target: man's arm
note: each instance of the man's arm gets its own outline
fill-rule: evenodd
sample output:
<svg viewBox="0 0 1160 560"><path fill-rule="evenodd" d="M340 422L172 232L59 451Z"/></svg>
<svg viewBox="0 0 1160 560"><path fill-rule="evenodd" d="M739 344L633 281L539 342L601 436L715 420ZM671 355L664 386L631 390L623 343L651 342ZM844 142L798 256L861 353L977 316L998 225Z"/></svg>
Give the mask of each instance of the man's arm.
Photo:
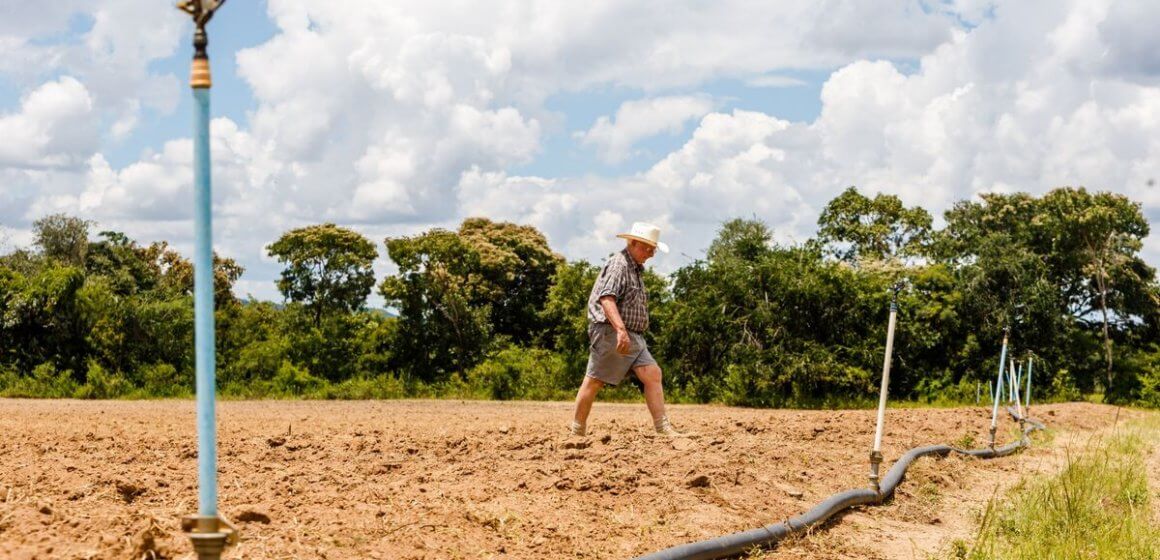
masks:
<svg viewBox="0 0 1160 560"><path fill-rule="evenodd" d="M628 354L630 347L630 339L626 328L616 306L616 297L611 295L607 295L600 298L599 301L606 317L617 333L617 351L623 355Z"/></svg>

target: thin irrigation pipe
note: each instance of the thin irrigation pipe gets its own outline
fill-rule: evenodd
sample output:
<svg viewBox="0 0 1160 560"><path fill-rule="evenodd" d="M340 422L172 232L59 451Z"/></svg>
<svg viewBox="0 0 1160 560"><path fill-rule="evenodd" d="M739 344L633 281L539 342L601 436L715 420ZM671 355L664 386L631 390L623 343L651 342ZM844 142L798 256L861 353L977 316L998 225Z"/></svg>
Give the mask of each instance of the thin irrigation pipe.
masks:
<svg viewBox="0 0 1160 560"><path fill-rule="evenodd" d="M994 396L992 416L990 430L990 447L994 449L995 441L995 436L997 428L997 416L999 404L1003 389L1004 368L1006 360L1009 334L1006 329L1004 335Z"/></svg>
<svg viewBox="0 0 1160 560"><path fill-rule="evenodd" d="M1006 387L1007 403L1009 404L1013 402L1012 387L1014 384L1014 359L1008 361L1008 369L1006 373L1007 377L1005 387Z"/></svg>
<svg viewBox="0 0 1160 560"><path fill-rule="evenodd" d="M897 313L897 304L896 300L897 290L895 290L895 295L891 302L890 306L885 354L880 390L880 395L875 433L872 450L870 456L871 469L870 478L871 485L875 493L879 493L879 467L882 461L882 456L880 451L883 432L884 415L888 394L889 379L893 342Z"/></svg>
<svg viewBox="0 0 1160 560"><path fill-rule="evenodd" d="M1022 386L1022 381L1025 369L1025 362L1019 362L1016 372L1014 388L1014 392L1018 395L1020 391L1020 387Z"/></svg>
<svg viewBox="0 0 1160 560"><path fill-rule="evenodd" d="M1014 401L1015 409L1019 418L1024 418L1024 412L1023 408L1021 404L1021 397L1018 384L1018 374L1013 374L1016 384L1013 388Z"/></svg>
<svg viewBox="0 0 1160 560"><path fill-rule="evenodd" d="M1025 395L1024 400L1024 411L1026 415L1030 415L1031 389L1032 368L1033 360L1033 356L1028 356L1027 367Z"/></svg>
<svg viewBox="0 0 1160 560"><path fill-rule="evenodd" d="M1009 403L1014 403L1017 385L1014 360L1009 363L1009 377L1008 381Z"/></svg>

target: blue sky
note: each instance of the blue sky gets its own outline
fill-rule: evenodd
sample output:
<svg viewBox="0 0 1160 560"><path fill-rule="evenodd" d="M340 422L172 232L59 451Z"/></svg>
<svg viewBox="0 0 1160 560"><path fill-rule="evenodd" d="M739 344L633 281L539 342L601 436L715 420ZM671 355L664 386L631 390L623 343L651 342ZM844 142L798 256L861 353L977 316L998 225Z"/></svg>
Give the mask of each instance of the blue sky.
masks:
<svg viewBox="0 0 1160 560"><path fill-rule="evenodd" d="M603 87L579 92L562 92L545 100L545 108L563 115L562 129L544 136L541 150L532 162L512 168L513 173L546 176L598 174L613 175L644 171L660 157L680 147L696 122L687 123L679 133L659 134L638 143L639 155L614 164L602 161L590 150L577 146L572 132L585 130L601 116L614 113L621 104L646 95L638 88ZM212 65L214 74L213 113L244 125L257 104L244 80L238 75L236 60L228 54L263 44L279 31L267 17L265 1L239 1L231 4L210 24ZM809 122L817 118L821 108L820 89L832 69L792 69L778 74L798 83L777 87L757 87L735 78L711 80L691 88L675 88L666 94L705 93L720 101L720 110L740 109L763 112L789 121ZM180 95L177 106L171 110L150 112L140 127L125 141L110 144L105 156L114 168L129 165L167 140L189 135L191 107L191 95ZM151 72L183 77L187 74L192 50L188 37L183 37L173 55L152 62L148 67ZM92 27L92 18L82 13L70 17L69 32L50 39L55 42L76 42ZM19 107L20 90L0 90L3 107L9 110Z"/></svg>
<svg viewBox="0 0 1160 560"><path fill-rule="evenodd" d="M374 240L456 225L470 215L534 225L546 233L554 249L571 259L598 260L616 247L615 235L637 221L655 222L675 252L654 262L663 273L702 255L722 221L739 216L763 219L783 242L811 237L823 204L852 184L869 193L889 192L938 214L956 201L990 191L1040 193L1065 184L1121 192L1140 202L1149 218L1160 214L1160 193L1147 184L1160 176L1160 40L1147 23L1160 20L1160 4L1141 0L1053 0L989 1L657 2L646 0L579 4L526 0L492 0L478 3L278 0L227 2L209 27L213 68L215 247L247 268L237 291L275 300L278 268L263 248L289 228L330 221L356 229ZM53 211L80 215L142 241L165 240L182 252L192 246L189 64L191 23L168 3L151 0L63 0L41 5L0 0L6 17L0 24L0 169L0 249L30 244L30 222ZM1149 237L1144 255L1160 263L1160 247ZM380 275L393 269L385 255L375 265Z"/></svg>
<svg viewBox="0 0 1160 560"><path fill-rule="evenodd" d="M244 124L248 113L257 107L248 87L238 75L236 61L230 54L239 50L256 46L270 39L278 31L266 15L265 1L243 0L229 3L224 15L210 22L212 67L214 82L212 108L213 116L223 116ZM109 162L117 168L135 162L144 151L155 148L167 140L190 135L192 96L183 90L176 107L170 111L153 113L133 135L108 153ZM183 79L188 76L192 47L187 28L182 36L175 54L151 63L148 70L160 74L171 74ZM11 107L18 105L18 97L13 95L5 97L5 105ZM74 29L74 40L85 29Z"/></svg>

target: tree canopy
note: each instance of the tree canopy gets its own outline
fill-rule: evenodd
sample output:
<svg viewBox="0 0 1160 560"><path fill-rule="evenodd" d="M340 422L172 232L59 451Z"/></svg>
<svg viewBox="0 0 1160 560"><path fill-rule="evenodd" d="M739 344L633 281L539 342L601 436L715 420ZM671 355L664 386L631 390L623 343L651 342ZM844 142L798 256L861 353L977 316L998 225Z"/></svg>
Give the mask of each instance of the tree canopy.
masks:
<svg viewBox="0 0 1160 560"><path fill-rule="evenodd" d="M928 212L920 207L906 208L897 196L886 194L878 194L872 199L861 194L853 185L827 204L818 220L818 239L827 245L830 252L842 260L853 263L863 260L885 260L924 255L930 239L932 219Z"/></svg>
<svg viewBox="0 0 1160 560"><path fill-rule="evenodd" d="M379 255L373 243L355 231L327 223L294 229L287 232L267 247L268 254L286 265L277 284L278 288L288 301L302 303L312 311L316 324L320 322L324 313L348 313L362 308L374 284L373 261Z"/></svg>
<svg viewBox="0 0 1160 560"><path fill-rule="evenodd" d="M1155 270L1140 255L1150 228L1139 204L1121 195L1064 186L1038 196L1025 193L987 193L953 204L936 230L926 209L905 207L894 195L863 196L852 186L828 204L819 219L818 237L799 243L778 243L768 225L756 217L724 221L702 258L679 264L668 276L645 270L650 316L649 345L663 368L671 400L760 406L835 406L872 402L882 359L890 301L897 298L898 318L890 393L903 398L969 402L995 373L1003 330L1010 328L1010 357L1035 361L1037 395L1053 399L1092 398L1160 407L1160 291ZM437 228L384 240L395 271L378 279L386 310L365 307L374 282L375 245L360 234L330 223L292 229L270 244L267 251L285 265L278 285L286 301L278 304L234 297L233 287L244 271L231 258L214 255L219 384L225 393L244 397L285 396L344 398L449 396L491 398L571 398L585 372L588 352L586 303L600 263L566 260L553 251L546 236L530 226L470 217L453 231ZM122 232L102 231L90 239L95 223L65 214L37 220L35 245L0 255L0 395L97 398L188 395L192 391L193 265L164 240L138 242ZM632 388L619 390L618 398L632 398Z"/></svg>

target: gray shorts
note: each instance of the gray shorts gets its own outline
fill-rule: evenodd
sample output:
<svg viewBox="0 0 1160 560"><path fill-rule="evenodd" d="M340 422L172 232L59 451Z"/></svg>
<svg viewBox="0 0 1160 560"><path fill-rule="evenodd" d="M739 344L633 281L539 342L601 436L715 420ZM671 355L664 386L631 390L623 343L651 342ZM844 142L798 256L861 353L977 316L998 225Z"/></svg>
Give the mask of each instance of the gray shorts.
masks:
<svg viewBox="0 0 1160 560"><path fill-rule="evenodd" d="M616 331L609 323L591 323L588 330L590 342L590 349L586 375L596 379L608 385L617 386L634 367L657 364L648 349L644 337L639 333L629 331L630 347L628 354L621 355L616 348Z"/></svg>

